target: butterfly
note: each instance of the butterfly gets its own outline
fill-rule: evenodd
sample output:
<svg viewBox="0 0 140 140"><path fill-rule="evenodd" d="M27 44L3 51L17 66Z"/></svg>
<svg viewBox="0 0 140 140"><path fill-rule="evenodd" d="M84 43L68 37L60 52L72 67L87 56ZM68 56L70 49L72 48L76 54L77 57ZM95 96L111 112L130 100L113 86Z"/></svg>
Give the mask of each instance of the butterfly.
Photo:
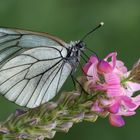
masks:
<svg viewBox="0 0 140 140"><path fill-rule="evenodd" d="M50 100L57 94L64 83L70 74L75 72L80 60L81 52L85 49L85 45L82 40L78 41L73 41L69 43L69 44L58 38L47 33L41 33L23 30L6 28L0 28L0 92L4 97L13 102L21 106L25 106L29 108L33 108L38 106ZM99 28L102 24L95 28ZM86 36L91 33L89 32Z"/></svg>

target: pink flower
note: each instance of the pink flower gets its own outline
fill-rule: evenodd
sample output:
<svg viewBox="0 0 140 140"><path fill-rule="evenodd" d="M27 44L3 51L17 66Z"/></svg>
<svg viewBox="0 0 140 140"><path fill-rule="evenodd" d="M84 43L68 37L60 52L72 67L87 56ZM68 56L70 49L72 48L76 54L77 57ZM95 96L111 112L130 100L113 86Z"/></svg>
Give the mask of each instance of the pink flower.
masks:
<svg viewBox="0 0 140 140"><path fill-rule="evenodd" d="M108 111L109 115L109 120L112 125L117 126L119 127L124 125L125 123L122 117L123 116L130 116L136 114L135 110L140 106L140 95L136 96L137 97L132 97L134 93L135 92L139 90L140 90L140 84L130 81L128 77L129 77L129 73L124 65L125 64L121 61L116 59L117 54L118 53L115 52L111 53L106 57L102 60L99 60L95 55L90 57L89 61L88 62L83 68L83 69L87 76L87 79L90 84L89 88L94 91L102 91L103 94L104 92L104 96L102 96L98 95L96 101L94 101L91 110L101 115ZM110 61L108 60L111 59Z"/></svg>
<svg viewBox="0 0 140 140"><path fill-rule="evenodd" d="M109 120L110 124L114 126L121 127L125 125L125 123L122 117L119 115L110 114L109 116Z"/></svg>

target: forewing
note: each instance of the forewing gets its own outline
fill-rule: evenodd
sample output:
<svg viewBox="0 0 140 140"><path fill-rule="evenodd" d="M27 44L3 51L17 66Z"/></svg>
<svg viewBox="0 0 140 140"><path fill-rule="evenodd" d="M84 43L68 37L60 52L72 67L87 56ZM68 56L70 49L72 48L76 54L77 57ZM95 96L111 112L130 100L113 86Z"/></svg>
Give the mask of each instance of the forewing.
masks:
<svg viewBox="0 0 140 140"><path fill-rule="evenodd" d="M0 92L8 99L12 101L17 103L18 105L25 106L32 108L38 106L43 103L53 98L57 93L67 78L71 71L71 66L62 59L67 56L66 44L62 41L47 34L28 32L30 31L15 30L0 28Z"/></svg>
<svg viewBox="0 0 140 140"><path fill-rule="evenodd" d="M60 50L61 46L65 47L68 45L65 42L58 38L50 35L46 33L40 33L23 30L14 29L4 28L0 28L0 67L2 66L8 61L18 55L29 49L36 48L34 47L39 47L48 46L48 47L52 46Z"/></svg>

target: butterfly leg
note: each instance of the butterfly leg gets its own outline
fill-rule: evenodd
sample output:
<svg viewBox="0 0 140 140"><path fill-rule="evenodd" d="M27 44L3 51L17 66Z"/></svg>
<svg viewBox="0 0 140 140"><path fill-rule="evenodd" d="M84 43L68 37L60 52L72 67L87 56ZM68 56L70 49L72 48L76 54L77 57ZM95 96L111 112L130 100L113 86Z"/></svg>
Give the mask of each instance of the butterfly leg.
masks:
<svg viewBox="0 0 140 140"><path fill-rule="evenodd" d="M77 90L76 86L76 82L78 84L81 90L82 93L82 91L88 94L83 87L83 85L77 80L73 74L70 74L71 77L74 85L75 90Z"/></svg>
<svg viewBox="0 0 140 140"><path fill-rule="evenodd" d="M76 83L75 79L76 79L73 74L70 74L74 87L75 91L76 89Z"/></svg>

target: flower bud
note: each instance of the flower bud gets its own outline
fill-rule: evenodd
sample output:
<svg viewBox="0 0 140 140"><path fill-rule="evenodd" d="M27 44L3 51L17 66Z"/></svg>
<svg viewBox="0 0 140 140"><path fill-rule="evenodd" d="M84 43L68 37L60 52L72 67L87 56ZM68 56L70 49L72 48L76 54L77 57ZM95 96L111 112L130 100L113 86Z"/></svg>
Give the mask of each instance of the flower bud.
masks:
<svg viewBox="0 0 140 140"><path fill-rule="evenodd" d="M111 66L107 61L101 60L100 61L97 66L99 72L102 73L107 73L112 72L113 68Z"/></svg>

